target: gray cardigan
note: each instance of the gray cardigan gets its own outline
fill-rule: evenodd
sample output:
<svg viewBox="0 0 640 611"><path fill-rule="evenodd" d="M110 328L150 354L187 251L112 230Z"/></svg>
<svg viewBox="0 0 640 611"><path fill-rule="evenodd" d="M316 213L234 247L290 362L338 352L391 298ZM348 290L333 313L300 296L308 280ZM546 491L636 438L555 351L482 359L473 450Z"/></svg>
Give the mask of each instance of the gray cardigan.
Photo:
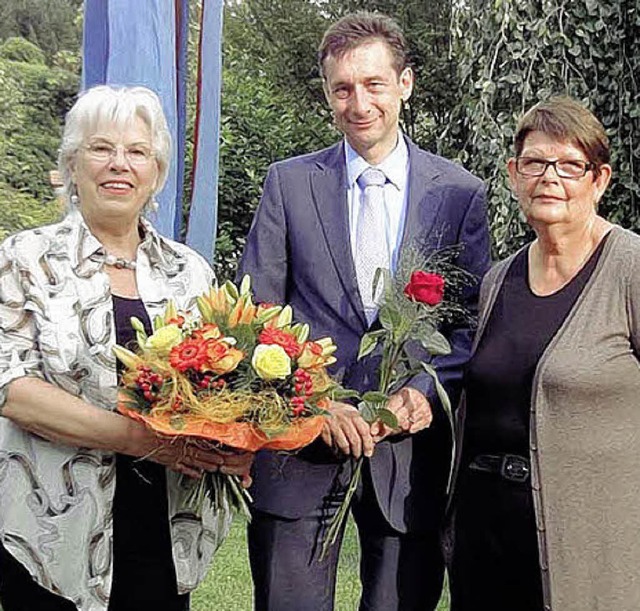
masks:
<svg viewBox="0 0 640 611"><path fill-rule="evenodd" d="M539 360L532 386L530 432L531 482L536 513L545 609L560 611L638 611L640 607L640 363L640 237L619 227L613 227L595 270L565 321ZM483 281L480 300L481 313L476 345L482 335L497 294L512 261L512 257L494 266Z"/></svg>

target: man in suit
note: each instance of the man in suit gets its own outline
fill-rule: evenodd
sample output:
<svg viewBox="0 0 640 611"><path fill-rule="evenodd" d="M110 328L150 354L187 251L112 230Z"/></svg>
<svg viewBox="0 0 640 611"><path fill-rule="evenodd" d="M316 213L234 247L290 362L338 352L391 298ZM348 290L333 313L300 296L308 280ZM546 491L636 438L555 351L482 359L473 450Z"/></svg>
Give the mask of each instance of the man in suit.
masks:
<svg viewBox="0 0 640 611"><path fill-rule="evenodd" d="M332 372L345 386L363 391L376 388L376 357L356 361L361 336L376 322L376 305L371 293L372 262L395 270L403 248L410 244L465 245L457 263L480 278L489 265L489 243L482 183L457 165L419 149L399 130L400 105L412 95L413 77L402 32L392 19L378 14L358 13L343 18L327 30L318 53L325 93L344 140L328 149L276 163L269 170L239 271L251 274L257 300L292 304L296 320L310 323L314 337L331 336L338 343L337 360ZM365 455L363 476L352 505L362 550L361 571L363 586L361 611L428 610L436 608L442 588L444 569L438 534L443 515L451 449L448 423L427 375L417 377L391 397L388 406L398 416L399 428L395 432L379 424L367 425L355 406L334 402L321 439L294 456L260 452L255 462L253 519L249 527L249 547L257 610L274 611L328 611L333 609L338 544L322 562L318 560L318 541L341 500L352 463L347 457ZM433 359L441 379L454 400L470 347L469 328L447 330L453 349L450 355ZM383 179L371 188L360 179L371 168ZM474 308L478 289L467 292L469 307ZM366 208L375 200L381 203L375 208Z"/></svg>

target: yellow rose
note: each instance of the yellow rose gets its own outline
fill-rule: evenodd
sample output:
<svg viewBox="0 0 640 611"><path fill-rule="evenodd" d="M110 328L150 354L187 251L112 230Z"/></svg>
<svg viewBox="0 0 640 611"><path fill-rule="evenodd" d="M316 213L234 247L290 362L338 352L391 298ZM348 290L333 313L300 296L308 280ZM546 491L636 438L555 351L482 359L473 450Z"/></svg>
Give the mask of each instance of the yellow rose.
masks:
<svg viewBox="0 0 640 611"><path fill-rule="evenodd" d="M172 348L180 343L183 339L181 330L176 324L169 324L157 330L146 340L145 349L154 351L160 356L164 356L168 355Z"/></svg>
<svg viewBox="0 0 640 611"><path fill-rule="evenodd" d="M251 363L254 369L260 378L267 380L278 379L283 379L291 374L291 360L285 351L281 346L275 344L271 345L259 344L254 351Z"/></svg>

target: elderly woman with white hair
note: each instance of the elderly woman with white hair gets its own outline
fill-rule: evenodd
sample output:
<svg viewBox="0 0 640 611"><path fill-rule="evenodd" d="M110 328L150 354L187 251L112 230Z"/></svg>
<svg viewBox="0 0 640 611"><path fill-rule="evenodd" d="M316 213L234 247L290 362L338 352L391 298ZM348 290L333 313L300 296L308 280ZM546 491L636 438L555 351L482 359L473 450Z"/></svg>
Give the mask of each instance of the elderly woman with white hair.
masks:
<svg viewBox="0 0 640 611"><path fill-rule="evenodd" d="M144 209L154 206L154 194L163 186L167 173L171 140L157 95L147 89L100 86L83 93L68 114L60 154L60 169L70 210L61 223L22 232L0 244L0 601L5 611L128 611L181 611L189 609L189 594L205 575L209 560L229 528L229 515L205 505L200 516L181 507L180 477L185 474L195 478L212 469L248 477L252 454L226 454L198 449L197 456L182 442L169 443L116 411L118 374L112 346L132 341L131 315L141 319L149 331L150 321L172 299L180 309L191 310L196 296L208 288L214 275L205 260L185 246L160 236L142 215Z"/></svg>

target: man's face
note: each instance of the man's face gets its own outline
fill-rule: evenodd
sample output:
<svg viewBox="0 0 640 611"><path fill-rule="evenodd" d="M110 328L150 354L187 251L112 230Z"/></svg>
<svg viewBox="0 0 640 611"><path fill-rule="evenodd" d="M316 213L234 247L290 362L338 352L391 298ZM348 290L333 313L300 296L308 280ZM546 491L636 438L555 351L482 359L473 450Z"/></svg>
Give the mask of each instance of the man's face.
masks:
<svg viewBox="0 0 640 611"><path fill-rule="evenodd" d="M387 44L381 41L374 40L360 45L338 58L331 56L327 57L324 64L324 89L327 100L333 112L335 124L345 135L350 145L366 160L373 165L380 163L394 148L397 142L398 121L402 101L410 97L413 85L413 72L408 66L399 74L394 70L391 52Z"/></svg>

